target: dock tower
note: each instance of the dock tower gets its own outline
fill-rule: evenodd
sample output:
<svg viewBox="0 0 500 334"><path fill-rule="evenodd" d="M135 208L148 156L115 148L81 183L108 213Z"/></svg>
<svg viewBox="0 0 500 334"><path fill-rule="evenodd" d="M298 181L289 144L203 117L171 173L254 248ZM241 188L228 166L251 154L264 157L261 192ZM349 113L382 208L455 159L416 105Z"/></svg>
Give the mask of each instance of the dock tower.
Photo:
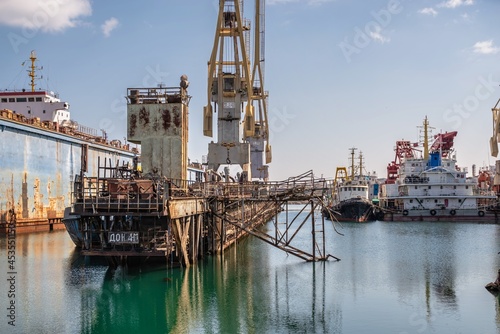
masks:
<svg viewBox="0 0 500 334"><path fill-rule="evenodd" d="M255 135L255 118L252 103L250 60L248 56L249 23L242 20L242 0L220 0L218 17L214 43L208 66L207 104L204 108L204 114L203 131L205 136L213 137L213 115L217 113L217 142L209 142L208 155L208 169L217 170L220 165L226 164L230 165L235 164L240 165L247 179L251 180L250 155L250 143L245 140Z"/></svg>
<svg viewBox="0 0 500 334"><path fill-rule="evenodd" d="M180 81L180 86L176 88L167 88L163 87L153 88L129 88L127 93L128 101L127 107L128 127L128 141L141 145L142 170L144 174L154 174L173 179L186 180L188 159L187 154L188 132L188 106L190 97L187 93L188 82L187 75L182 75Z"/></svg>

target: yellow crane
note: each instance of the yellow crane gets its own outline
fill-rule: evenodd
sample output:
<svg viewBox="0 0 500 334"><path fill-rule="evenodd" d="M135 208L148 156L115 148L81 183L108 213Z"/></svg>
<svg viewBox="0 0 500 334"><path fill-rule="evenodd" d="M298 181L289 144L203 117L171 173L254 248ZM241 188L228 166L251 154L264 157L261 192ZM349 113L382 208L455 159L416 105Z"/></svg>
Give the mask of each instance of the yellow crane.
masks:
<svg viewBox="0 0 500 334"><path fill-rule="evenodd" d="M247 179L251 178L250 161L250 144L243 139L255 134L255 121L252 103L250 65L245 39L250 29L249 24L243 21L240 0L220 0L217 24L213 49L208 64L208 89L207 93L208 99L207 104L204 108L204 136L213 137L212 124L212 115L218 112L217 123L218 136L217 141L209 143L208 158L208 165L210 169L217 170L221 164L231 165L236 164L240 165Z"/></svg>
<svg viewBox="0 0 500 334"><path fill-rule="evenodd" d="M207 104L204 108L203 116L203 131L205 136L213 137L213 116L217 114L217 141L209 143L208 158L208 167L216 171L223 164L237 164L241 166L246 179L251 179L253 175L258 178L267 179L268 172L265 164L271 161L271 149L269 143L269 133L267 113L267 98L268 94L264 89L263 63L264 59L264 16L265 0L255 0L255 11L254 58L252 67L249 54L250 22L242 18L243 6L243 0L220 0L214 43L208 66ZM254 114L257 108L258 115Z"/></svg>
<svg viewBox="0 0 500 334"><path fill-rule="evenodd" d="M493 135L490 139L490 146L491 154L493 157L497 157L498 153L498 143L500 140L500 98L492 109L493 123Z"/></svg>

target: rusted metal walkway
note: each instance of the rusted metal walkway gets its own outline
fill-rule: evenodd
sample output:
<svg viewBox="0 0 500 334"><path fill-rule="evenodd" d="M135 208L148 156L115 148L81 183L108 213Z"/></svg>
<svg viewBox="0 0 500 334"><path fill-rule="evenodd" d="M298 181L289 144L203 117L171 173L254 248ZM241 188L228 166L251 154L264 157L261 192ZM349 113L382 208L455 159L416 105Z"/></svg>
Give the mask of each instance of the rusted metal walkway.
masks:
<svg viewBox="0 0 500 334"><path fill-rule="evenodd" d="M83 254L107 257L113 267L131 257L139 257L144 260L154 257L166 257L171 264L189 266L205 255L220 253L246 235L252 235L306 261L318 261L330 258L339 259L326 253L325 224L323 217L318 220L315 216L322 211L323 201L331 185L323 179L314 179L312 171L281 182L250 182L242 183L220 182L191 182L162 178L154 175L138 178L125 166L107 166L95 177L79 177L75 183L72 218L65 220L67 227L72 223L74 231L68 230L73 237L80 238ZM297 234L307 227L311 232L310 250L294 244ZM273 220L274 231L266 233L260 226ZM292 203L302 206L299 211L288 209ZM286 221L278 221L283 216ZM305 218L299 218L305 212ZM284 215L277 214L284 211Z"/></svg>

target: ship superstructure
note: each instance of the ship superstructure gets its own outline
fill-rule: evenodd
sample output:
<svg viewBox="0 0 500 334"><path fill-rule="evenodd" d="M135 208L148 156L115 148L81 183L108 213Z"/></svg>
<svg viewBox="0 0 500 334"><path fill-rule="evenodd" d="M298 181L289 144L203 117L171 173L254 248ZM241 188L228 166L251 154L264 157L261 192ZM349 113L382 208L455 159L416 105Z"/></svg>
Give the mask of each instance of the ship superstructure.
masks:
<svg viewBox="0 0 500 334"><path fill-rule="evenodd" d="M406 142L400 147L396 146L398 164L397 173L394 178L388 173L388 182L381 187L380 204L386 211L385 220L405 221L410 220L451 221L474 221L495 220L495 215L489 210L496 202L496 196L492 190L479 187L476 180L470 180L467 176L467 169L458 167L453 142L457 131L436 134L432 145L428 144L427 135L424 136L423 147L417 148L417 146ZM427 134L428 124L427 118L423 122L425 134Z"/></svg>
<svg viewBox="0 0 500 334"><path fill-rule="evenodd" d="M53 122L60 124L71 121L69 107L69 103L60 100L58 94L48 90L36 90L36 61L37 59L35 51L31 51L30 57L31 67L30 65L29 75L31 79L30 90L23 89L20 91L0 91L0 110L5 109L10 110L14 113L24 115L30 118L37 118L42 122L46 121Z"/></svg>

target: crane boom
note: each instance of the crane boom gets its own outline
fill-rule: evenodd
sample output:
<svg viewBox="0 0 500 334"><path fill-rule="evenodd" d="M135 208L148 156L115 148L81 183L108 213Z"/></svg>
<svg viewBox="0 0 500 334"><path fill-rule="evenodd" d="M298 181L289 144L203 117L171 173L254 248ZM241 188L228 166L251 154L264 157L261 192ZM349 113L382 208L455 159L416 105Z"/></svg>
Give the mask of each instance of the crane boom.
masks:
<svg viewBox="0 0 500 334"><path fill-rule="evenodd" d="M254 54L252 76L252 101L256 103L257 107L255 126L255 131L254 135L247 138L251 145L252 176L268 179L268 166L266 165L272 161L271 147L269 143L268 112L267 113L268 103L268 93L264 88L264 75L263 70L265 57L264 56L265 26L265 0L255 0L255 19L254 42ZM265 160L263 155L265 153Z"/></svg>

